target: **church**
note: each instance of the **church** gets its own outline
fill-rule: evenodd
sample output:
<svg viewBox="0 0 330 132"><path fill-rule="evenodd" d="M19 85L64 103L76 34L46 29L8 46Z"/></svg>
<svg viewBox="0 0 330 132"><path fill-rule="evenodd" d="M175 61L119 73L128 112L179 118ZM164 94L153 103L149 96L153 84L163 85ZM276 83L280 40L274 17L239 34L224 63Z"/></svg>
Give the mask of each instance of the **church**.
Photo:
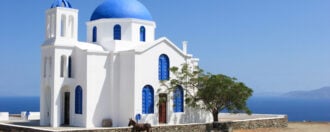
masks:
<svg viewBox="0 0 330 132"><path fill-rule="evenodd" d="M187 53L187 43L183 41L182 48L178 48L175 44L165 37L155 39L155 34L156 24L147 8L137 0L106 0L94 10L91 16L90 21L86 22L87 30L87 35L86 42L78 41L78 10L67 0L56 0L46 12L45 39L41 47L41 57L40 112L40 126L60 127L61 125L89 128L102 127L102 120L111 119L114 127L120 127L127 126L129 118L139 117L141 123L149 123L153 125L170 124L202 123L211 122L212 118L211 114L204 111L190 108L185 105L184 98L185 92L181 86L177 86L176 90L170 94L165 93L166 88L159 82L169 80L171 76L169 69L174 66L180 67L183 64L188 64L197 67L199 59L193 57L193 55ZM165 99L164 103L158 103L160 98Z"/></svg>

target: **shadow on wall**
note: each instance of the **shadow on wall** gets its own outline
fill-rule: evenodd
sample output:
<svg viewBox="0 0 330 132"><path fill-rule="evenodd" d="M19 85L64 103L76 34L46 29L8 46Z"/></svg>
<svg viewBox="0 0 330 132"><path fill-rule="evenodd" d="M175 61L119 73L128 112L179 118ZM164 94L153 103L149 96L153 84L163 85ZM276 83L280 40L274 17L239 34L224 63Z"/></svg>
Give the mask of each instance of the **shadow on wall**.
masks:
<svg viewBox="0 0 330 132"><path fill-rule="evenodd" d="M113 117L110 117L111 110L110 108L111 104L110 100L111 100L110 96L111 90L109 87L110 87L110 80L111 76L110 75L110 71L108 71L112 68L110 68L111 64L110 60L108 57L110 56L106 57L106 61L103 67L106 71L105 80L102 82L104 82L101 87L102 87L100 92L99 90L99 96L93 96L93 98L97 103L95 106L95 110L93 115L92 116L92 121L93 125L97 127L101 127L102 125L102 121L106 119L110 119L114 120Z"/></svg>

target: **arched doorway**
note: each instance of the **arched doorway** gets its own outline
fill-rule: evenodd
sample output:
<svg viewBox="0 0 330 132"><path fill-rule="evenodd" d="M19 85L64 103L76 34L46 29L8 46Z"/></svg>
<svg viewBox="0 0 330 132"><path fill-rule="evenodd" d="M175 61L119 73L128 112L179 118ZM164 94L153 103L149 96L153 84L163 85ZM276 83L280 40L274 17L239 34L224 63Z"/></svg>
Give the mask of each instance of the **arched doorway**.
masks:
<svg viewBox="0 0 330 132"><path fill-rule="evenodd" d="M62 98L61 96L61 125L70 125L70 121L71 101L71 96L72 96L70 91L71 91L69 87L67 86L63 86L61 92L62 90L61 94Z"/></svg>
<svg viewBox="0 0 330 132"><path fill-rule="evenodd" d="M45 89L45 93L44 94L45 98L44 102L45 100L45 107L46 107L45 111L46 109L45 113L46 117L45 115L45 124L46 126L50 126L50 121L51 117L50 119L51 113L51 98L52 96L51 89L48 85Z"/></svg>
<svg viewBox="0 0 330 132"><path fill-rule="evenodd" d="M69 125L70 123L70 92L65 92L64 95L64 125Z"/></svg>

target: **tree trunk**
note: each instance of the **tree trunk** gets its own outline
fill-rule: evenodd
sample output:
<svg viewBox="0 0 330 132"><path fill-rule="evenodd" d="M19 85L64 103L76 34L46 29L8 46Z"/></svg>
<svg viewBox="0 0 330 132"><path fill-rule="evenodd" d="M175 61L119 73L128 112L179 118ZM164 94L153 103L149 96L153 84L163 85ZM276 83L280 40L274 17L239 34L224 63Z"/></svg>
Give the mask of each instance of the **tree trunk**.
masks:
<svg viewBox="0 0 330 132"><path fill-rule="evenodd" d="M218 110L213 110L212 113L213 117L213 121L216 122L218 122Z"/></svg>

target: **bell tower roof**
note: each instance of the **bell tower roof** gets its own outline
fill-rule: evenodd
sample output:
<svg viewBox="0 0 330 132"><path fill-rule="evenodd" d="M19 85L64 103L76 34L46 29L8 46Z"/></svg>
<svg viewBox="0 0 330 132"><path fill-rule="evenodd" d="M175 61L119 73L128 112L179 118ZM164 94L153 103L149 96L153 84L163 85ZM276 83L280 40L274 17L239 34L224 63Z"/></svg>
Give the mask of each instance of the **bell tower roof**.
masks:
<svg viewBox="0 0 330 132"><path fill-rule="evenodd" d="M72 7L68 0L55 0L52 5L51 8L62 7L68 8L72 8Z"/></svg>

